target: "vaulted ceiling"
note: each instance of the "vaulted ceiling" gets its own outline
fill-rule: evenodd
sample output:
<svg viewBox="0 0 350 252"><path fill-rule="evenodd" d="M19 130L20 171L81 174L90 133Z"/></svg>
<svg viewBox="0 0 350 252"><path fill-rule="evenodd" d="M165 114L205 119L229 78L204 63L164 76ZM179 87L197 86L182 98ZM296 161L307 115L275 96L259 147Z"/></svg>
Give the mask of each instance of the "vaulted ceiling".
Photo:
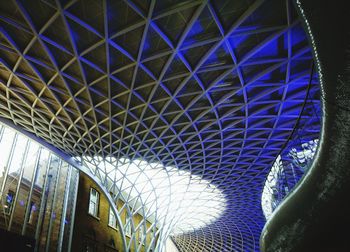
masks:
<svg viewBox="0 0 350 252"><path fill-rule="evenodd" d="M274 161L289 140L306 102L318 98L318 83L312 70L312 54L307 39L292 3L288 1L233 1L229 0L207 1L131 0L105 1L82 0L72 1L0 1L0 115L72 156L81 155L136 159L141 158L187 171L213 184L225 194L228 206L221 218L202 229L176 236L175 240L181 250L197 251L258 251L259 235L265 222L261 208L261 194L265 179Z"/></svg>

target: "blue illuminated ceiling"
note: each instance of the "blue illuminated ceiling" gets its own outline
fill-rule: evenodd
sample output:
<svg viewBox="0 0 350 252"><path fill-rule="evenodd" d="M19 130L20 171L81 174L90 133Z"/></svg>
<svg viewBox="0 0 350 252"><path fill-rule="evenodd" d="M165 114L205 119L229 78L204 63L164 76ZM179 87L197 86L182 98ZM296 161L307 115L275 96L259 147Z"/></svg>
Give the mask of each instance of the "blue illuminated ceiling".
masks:
<svg viewBox="0 0 350 252"><path fill-rule="evenodd" d="M265 222L261 207L261 195L265 180L275 159L287 143L306 103L319 101L319 85L312 67L311 50L298 17L290 1L171 1L167 0L149 1L91 1L29 1L0 1L0 116L8 119L72 156L84 155L134 159L143 158L151 162L160 161L166 166L174 166L207 180L223 191L229 205L222 217L207 227L175 238L180 249L198 249L202 251L247 251L258 250L260 232Z"/></svg>

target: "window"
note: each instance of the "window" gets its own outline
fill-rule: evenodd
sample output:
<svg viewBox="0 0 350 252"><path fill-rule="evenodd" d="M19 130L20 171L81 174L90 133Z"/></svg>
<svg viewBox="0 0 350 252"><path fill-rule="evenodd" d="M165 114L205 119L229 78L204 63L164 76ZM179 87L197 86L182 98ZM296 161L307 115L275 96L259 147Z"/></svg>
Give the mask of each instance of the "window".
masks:
<svg viewBox="0 0 350 252"><path fill-rule="evenodd" d="M89 208L88 213L96 217L98 217L99 203L99 192L94 189L95 188L90 188L90 193Z"/></svg>
<svg viewBox="0 0 350 252"><path fill-rule="evenodd" d="M126 213L125 218L125 231L126 235L131 236L131 220L127 215Z"/></svg>
<svg viewBox="0 0 350 252"><path fill-rule="evenodd" d="M12 210L13 203L15 194L13 191L9 190L6 196L6 201L4 205L4 210L5 214L10 214Z"/></svg>
<svg viewBox="0 0 350 252"><path fill-rule="evenodd" d="M151 243L155 244L157 240L157 236L156 231L158 230L154 230L152 229L150 233L150 239L149 237Z"/></svg>
<svg viewBox="0 0 350 252"><path fill-rule="evenodd" d="M116 217L113 211L112 210L111 206L109 209L109 216L108 225L113 228L117 228L116 219Z"/></svg>
<svg viewBox="0 0 350 252"><path fill-rule="evenodd" d="M153 228L150 233L150 239L153 239L154 237L154 233Z"/></svg>
<svg viewBox="0 0 350 252"><path fill-rule="evenodd" d="M138 237L139 243L142 243L140 244L144 245L144 235L143 230L144 229L140 228L138 233Z"/></svg>

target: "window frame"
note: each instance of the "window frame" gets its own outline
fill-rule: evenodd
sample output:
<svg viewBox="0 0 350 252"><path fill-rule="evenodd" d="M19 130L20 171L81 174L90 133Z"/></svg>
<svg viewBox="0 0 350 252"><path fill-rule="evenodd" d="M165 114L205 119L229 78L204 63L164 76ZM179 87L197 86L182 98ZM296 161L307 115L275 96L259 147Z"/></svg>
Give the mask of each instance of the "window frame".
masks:
<svg viewBox="0 0 350 252"><path fill-rule="evenodd" d="M142 245L144 246L145 244L145 237L146 237L143 231L144 231L142 226L141 228L140 226L140 229L138 231L138 242Z"/></svg>
<svg viewBox="0 0 350 252"><path fill-rule="evenodd" d="M99 215L100 199L100 195L99 191L92 187L90 187L89 194L88 212L88 214L98 219L99 219ZM93 192L97 193L96 194L96 202L92 201ZM95 204L93 212L91 210L91 203Z"/></svg>
<svg viewBox="0 0 350 252"><path fill-rule="evenodd" d="M131 219L126 213L125 216L125 235L131 237L132 233L131 223Z"/></svg>
<svg viewBox="0 0 350 252"><path fill-rule="evenodd" d="M117 218L113 211L112 212L112 208L113 207L109 206L109 210L108 221L108 225L109 227L114 229L117 230L118 228L117 222ZM111 216L113 216L114 220L114 225L111 225Z"/></svg>

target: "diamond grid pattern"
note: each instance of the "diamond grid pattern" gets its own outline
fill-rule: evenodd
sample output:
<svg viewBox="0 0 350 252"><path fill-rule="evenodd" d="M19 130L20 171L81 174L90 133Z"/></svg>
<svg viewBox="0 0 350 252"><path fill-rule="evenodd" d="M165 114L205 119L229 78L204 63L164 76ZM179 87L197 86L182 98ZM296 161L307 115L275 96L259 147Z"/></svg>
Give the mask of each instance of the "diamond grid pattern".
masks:
<svg viewBox="0 0 350 252"><path fill-rule="evenodd" d="M276 157L288 141L300 115L309 87L318 90L318 81L310 81L312 58L311 51L292 5L288 1L63 1L1 1L0 9L0 114L72 156L99 156L106 159L112 156L119 160L123 158L148 160L187 171L213 184L225 194L228 206L222 218L202 229L174 237L181 250L215 251L258 250L259 235L264 223L260 201L265 179ZM106 172L96 168L95 175L102 178ZM316 91L312 99L319 99Z"/></svg>

